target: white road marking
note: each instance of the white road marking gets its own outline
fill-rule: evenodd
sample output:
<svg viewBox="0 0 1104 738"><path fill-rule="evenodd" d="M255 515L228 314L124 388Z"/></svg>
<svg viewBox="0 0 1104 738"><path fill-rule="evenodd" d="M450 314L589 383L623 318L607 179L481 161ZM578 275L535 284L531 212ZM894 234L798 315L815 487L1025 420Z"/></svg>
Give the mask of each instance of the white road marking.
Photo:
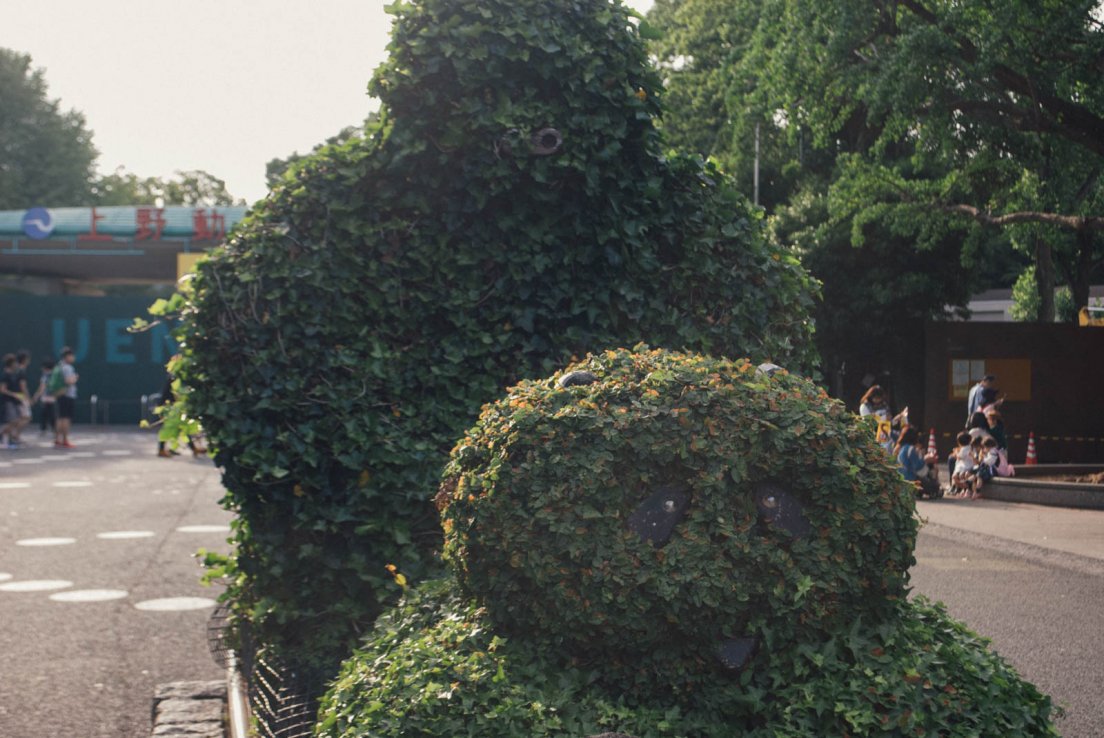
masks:
<svg viewBox="0 0 1104 738"><path fill-rule="evenodd" d="M132 450L116 449L109 449L101 452L102 455L107 456L128 456L133 454Z"/></svg>
<svg viewBox="0 0 1104 738"><path fill-rule="evenodd" d="M9 489L23 489L28 488L32 485L27 482L0 482L0 490Z"/></svg>
<svg viewBox="0 0 1104 738"><path fill-rule="evenodd" d="M181 611L203 609L216 606L215 600L198 597L174 597L149 600L134 604L135 609L147 611Z"/></svg>
<svg viewBox="0 0 1104 738"><path fill-rule="evenodd" d="M32 538L16 541L16 545L23 546L48 546L67 545L75 543L76 539L67 537L44 537L40 538Z"/></svg>
<svg viewBox="0 0 1104 738"><path fill-rule="evenodd" d="M0 572L0 582L9 580L13 578L13 575L6 573Z"/></svg>
<svg viewBox="0 0 1104 738"><path fill-rule="evenodd" d="M72 586L72 582L64 580L28 580L24 581L17 581L0 584L0 591L11 592L34 592L65 589Z"/></svg>
<svg viewBox="0 0 1104 738"><path fill-rule="evenodd" d="M61 488L84 487L89 487L93 485L92 481L82 480L77 480L73 481L58 481L53 483L52 486Z"/></svg>
<svg viewBox="0 0 1104 738"><path fill-rule="evenodd" d="M74 458L94 458L96 454L92 452L86 451L81 452L72 452L67 455Z"/></svg>
<svg viewBox="0 0 1104 738"><path fill-rule="evenodd" d="M11 463L25 465L36 464L40 464L44 463L45 459L41 458L29 458L25 459L21 459L17 460Z"/></svg>
<svg viewBox="0 0 1104 738"><path fill-rule="evenodd" d="M91 590L75 590L60 592L49 595L49 599L56 601L67 602L99 602L125 598L129 593L123 590L103 589L93 589Z"/></svg>
<svg viewBox="0 0 1104 738"><path fill-rule="evenodd" d="M229 532L231 529L229 525L189 525L176 528L176 532L187 533L204 533L225 532Z"/></svg>
<svg viewBox="0 0 1104 738"><path fill-rule="evenodd" d="M113 540L132 539L153 537L155 533L151 531L111 531L109 532L98 533L96 537L105 540Z"/></svg>

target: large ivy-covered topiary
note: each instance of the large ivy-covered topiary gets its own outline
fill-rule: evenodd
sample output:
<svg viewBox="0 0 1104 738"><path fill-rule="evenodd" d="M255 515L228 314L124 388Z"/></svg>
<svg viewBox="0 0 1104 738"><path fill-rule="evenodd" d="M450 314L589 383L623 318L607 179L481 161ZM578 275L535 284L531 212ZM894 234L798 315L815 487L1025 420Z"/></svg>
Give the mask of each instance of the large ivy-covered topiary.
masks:
<svg viewBox="0 0 1104 738"><path fill-rule="evenodd" d="M623 668L635 678L666 688L711 672L702 665L750 658L793 641L800 633L831 628L902 599L916 531L909 491L880 449L868 443L869 430L851 422L846 410L805 379L757 370L754 365L657 351L611 352L576 367L572 375L518 384L506 400L487 406L478 424L454 450L438 500L443 510L445 554L466 590L482 603L502 634L542 638L578 658L600 658L607 669Z"/></svg>
<svg viewBox="0 0 1104 738"><path fill-rule="evenodd" d="M937 606L904 598L916 531L913 494L862 424L810 382L773 368L638 347L591 357L548 379L523 382L483 411L479 423L454 447L439 496L448 559L457 578L424 586L383 618L324 699L317 731L328 738L555 736L577 738L614 731L642 738L678 736L699 738L845 736L1051 736L1050 701Z"/></svg>
<svg viewBox="0 0 1104 738"><path fill-rule="evenodd" d="M361 137L311 156L255 208L230 241L198 270L185 327L186 358L179 373L192 388L188 403L216 444L231 507L238 511L238 579L231 593L241 615L253 621L260 642L285 647L296 660L333 665L369 624L394 586L384 565L394 564L413 579L424 573L440 537L431 500L448 448L486 403L519 378L543 375L575 354L638 342L808 365L808 308L816 288L792 256L765 240L758 215L724 177L696 159L664 156L655 125L661 90L627 10L610 0L422 0L396 3L391 55L369 87L383 102L380 119Z"/></svg>

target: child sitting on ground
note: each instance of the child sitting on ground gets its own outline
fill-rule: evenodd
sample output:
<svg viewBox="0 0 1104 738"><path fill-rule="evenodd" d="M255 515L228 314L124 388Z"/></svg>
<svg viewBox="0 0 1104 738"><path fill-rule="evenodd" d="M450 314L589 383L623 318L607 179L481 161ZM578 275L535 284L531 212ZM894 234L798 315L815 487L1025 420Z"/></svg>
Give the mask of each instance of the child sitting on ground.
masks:
<svg viewBox="0 0 1104 738"><path fill-rule="evenodd" d="M973 499L976 495L977 475L977 462L971 444L971 438L968 432L961 431L956 438L957 447L953 453L955 464L951 479L952 488L958 491L958 497Z"/></svg>

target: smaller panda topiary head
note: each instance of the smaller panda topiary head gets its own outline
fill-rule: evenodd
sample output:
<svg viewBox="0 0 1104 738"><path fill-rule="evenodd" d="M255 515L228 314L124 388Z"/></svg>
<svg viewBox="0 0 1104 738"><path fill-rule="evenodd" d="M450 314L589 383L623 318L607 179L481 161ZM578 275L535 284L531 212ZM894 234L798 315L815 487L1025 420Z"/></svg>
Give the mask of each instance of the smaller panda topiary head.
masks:
<svg viewBox="0 0 1104 738"><path fill-rule="evenodd" d="M512 637L539 639L577 662L598 663L623 687L653 689L692 683L720 671L739 672L803 639L852 624L860 614L876 618L894 600L904 597L916 531L911 493L862 425L810 382L774 368L637 347L593 356L550 379L520 383L503 399L485 407L479 422L453 450L438 498L445 535L445 555L465 589L485 606L494 624Z"/></svg>
<svg viewBox="0 0 1104 738"><path fill-rule="evenodd" d="M654 123L661 113L658 95L662 87L628 9L616 1L600 0L422 0L390 6L395 19L389 60L377 70L368 90L382 101L395 125L391 135L402 146L404 167L412 168L410 153L416 152L415 162L431 162L452 172L445 182L470 190L472 180L480 181L480 192L468 191L467 199L488 201L507 195L514 204L522 194L553 206L563 203L563 190L585 190L590 198L631 187L638 191L657 186L645 176L663 152Z"/></svg>

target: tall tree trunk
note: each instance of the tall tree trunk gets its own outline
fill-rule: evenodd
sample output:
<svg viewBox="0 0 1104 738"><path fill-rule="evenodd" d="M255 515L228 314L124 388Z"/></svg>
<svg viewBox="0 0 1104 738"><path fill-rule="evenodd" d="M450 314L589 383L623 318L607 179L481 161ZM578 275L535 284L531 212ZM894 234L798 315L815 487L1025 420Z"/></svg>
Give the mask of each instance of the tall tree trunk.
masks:
<svg viewBox="0 0 1104 738"><path fill-rule="evenodd" d="M1075 311L1088 305L1090 289L1091 273L1093 265L1093 250L1095 238L1093 232L1086 229L1077 231L1076 236L1078 252L1076 273L1071 281L1071 289Z"/></svg>
<svg viewBox="0 0 1104 738"><path fill-rule="evenodd" d="M1055 269L1051 245L1045 239L1035 236L1035 277L1037 291L1040 299L1037 320L1041 322L1053 323L1055 319Z"/></svg>

